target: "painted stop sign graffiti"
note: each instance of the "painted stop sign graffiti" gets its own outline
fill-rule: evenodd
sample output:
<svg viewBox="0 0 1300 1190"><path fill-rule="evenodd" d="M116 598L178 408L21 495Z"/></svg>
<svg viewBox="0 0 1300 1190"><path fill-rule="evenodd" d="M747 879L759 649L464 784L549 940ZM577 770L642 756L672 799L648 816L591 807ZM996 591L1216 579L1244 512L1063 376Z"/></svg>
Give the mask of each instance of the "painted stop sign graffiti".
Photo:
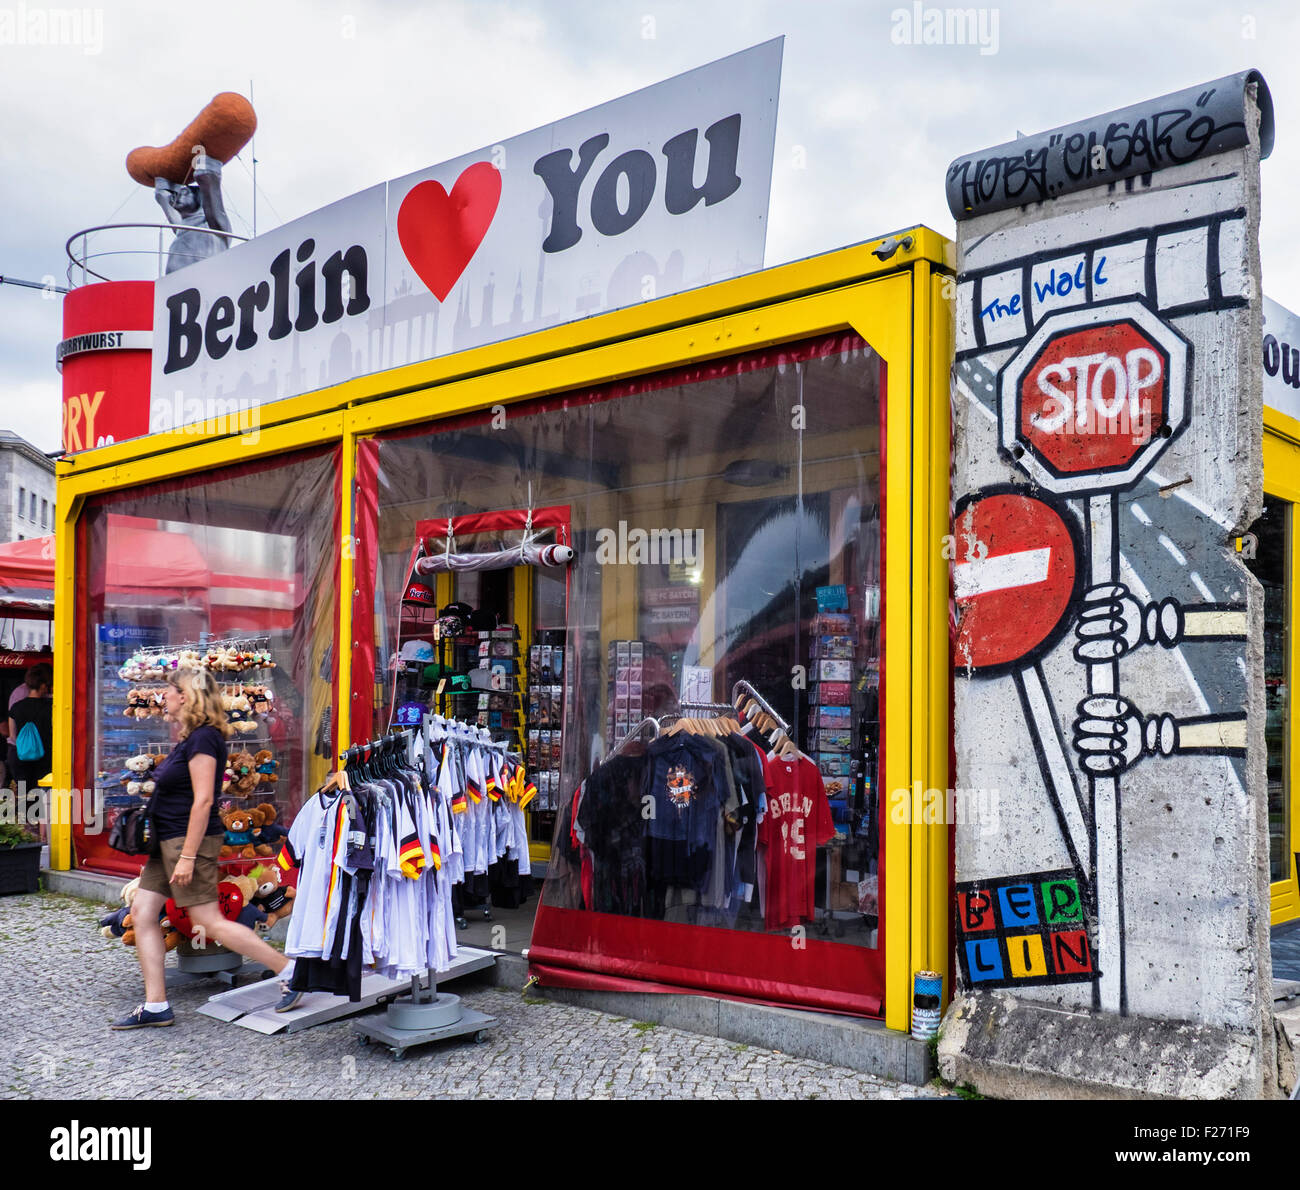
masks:
<svg viewBox="0 0 1300 1190"><path fill-rule="evenodd" d="M1068 625L1066 615L1080 582L1078 531L1068 511L1050 502L1011 491L984 492L959 504L956 517L954 578L958 616L956 663L959 668L987 672L1025 663L1050 648Z"/></svg>
<svg viewBox="0 0 1300 1190"><path fill-rule="evenodd" d="M1144 306L1130 302L1067 312L1049 317L1005 368L1000 379L999 404L1002 445L1049 490L1062 493L1097 492L1125 487L1143 474L1186 419L1189 343Z"/></svg>

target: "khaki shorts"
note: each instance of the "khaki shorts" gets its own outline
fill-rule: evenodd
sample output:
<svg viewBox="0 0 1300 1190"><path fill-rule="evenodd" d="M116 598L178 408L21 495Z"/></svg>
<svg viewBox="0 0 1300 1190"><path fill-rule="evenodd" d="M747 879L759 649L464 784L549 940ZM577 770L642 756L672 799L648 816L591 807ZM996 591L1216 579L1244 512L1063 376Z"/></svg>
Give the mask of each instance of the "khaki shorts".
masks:
<svg viewBox="0 0 1300 1190"><path fill-rule="evenodd" d="M184 843L183 837L160 841L161 855L150 856L140 875L140 889L157 893L164 897L170 896L179 909L218 901L217 885L220 877L217 863L224 835L218 833L204 837L198 849L190 885L182 887L173 887L170 883L171 876L179 859Z"/></svg>

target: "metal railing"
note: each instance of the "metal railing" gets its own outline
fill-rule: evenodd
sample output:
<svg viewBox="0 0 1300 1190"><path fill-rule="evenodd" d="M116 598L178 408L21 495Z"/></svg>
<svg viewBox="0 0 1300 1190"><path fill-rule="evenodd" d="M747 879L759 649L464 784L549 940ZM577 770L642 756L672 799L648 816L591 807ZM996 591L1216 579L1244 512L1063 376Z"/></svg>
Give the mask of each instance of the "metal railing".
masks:
<svg viewBox="0 0 1300 1190"><path fill-rule="evenodd" d="M98 281L151 279L164 276L173 233L192 233L217 237L229 242L246 242L249 237L226 231L202 226L176 225L170 223L126 222L92 226L73 233L65 243L65 252L69 260L65 275L72 288ZM91 251L90 237L100 233L128 230L157 230L157 245L149 247L137 246ZM90 261L98 261L110 257L131 257L138 261L153 258L156 263L147 270L150 276L109 276L90 266ZM129 271L133 274L147 272L142 268Z"/></svg>

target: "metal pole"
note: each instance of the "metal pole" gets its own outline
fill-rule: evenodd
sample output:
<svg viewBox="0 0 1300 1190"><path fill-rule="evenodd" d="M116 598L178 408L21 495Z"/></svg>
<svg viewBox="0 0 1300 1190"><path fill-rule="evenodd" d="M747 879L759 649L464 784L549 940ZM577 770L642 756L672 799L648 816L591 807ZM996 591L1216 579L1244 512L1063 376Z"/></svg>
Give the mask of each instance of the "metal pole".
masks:
<svg viewBox="0 0 1300 1190"><path fill-rule="evenodd" d="M1089 774L1094 832L1092 886L1097 901L1099 982L1100 1007L1104 1012L1119 1013L1124 1010L1125 988L1122 887L1121 830L1119 811L1119 783L1117 777ZM1090 585L1117 583L1118 535L1117 497L1112 492L1088 498L1090 537ZM1088 662L1088 695L1118 697L1119 673L1118 659Z"/></svg>

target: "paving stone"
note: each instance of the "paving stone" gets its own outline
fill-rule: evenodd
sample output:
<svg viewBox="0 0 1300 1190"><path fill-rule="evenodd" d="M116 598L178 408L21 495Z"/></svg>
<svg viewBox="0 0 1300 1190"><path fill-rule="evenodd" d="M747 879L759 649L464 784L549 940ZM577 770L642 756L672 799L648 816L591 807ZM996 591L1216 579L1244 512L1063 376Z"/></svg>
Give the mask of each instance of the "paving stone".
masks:
<svg viewBox="0 0 1300 1190"><path fill-rule="evenodd" d="M140 973L132 951L97 934L101 907L69 896L48 893L0 898L0 997L12 1007L0 1020L0 1099L261 1098L723 1099L813 1098L888 1099L930 1097L947 1092L892 1083L850 1070L658 1025L639 1029L635 1020L551 1001L527 1002L512 989L460 985L466 1006L499 1018L488 1045L452 1042L414 1048L398 1063L383 1046L360 1046L347 1019L292 1034L268 1037L200 1015L195 1010L223 985L199 981L169 992L178 1023L172 1028L118 1033L107 1025L142 1000Z"/></svg>

